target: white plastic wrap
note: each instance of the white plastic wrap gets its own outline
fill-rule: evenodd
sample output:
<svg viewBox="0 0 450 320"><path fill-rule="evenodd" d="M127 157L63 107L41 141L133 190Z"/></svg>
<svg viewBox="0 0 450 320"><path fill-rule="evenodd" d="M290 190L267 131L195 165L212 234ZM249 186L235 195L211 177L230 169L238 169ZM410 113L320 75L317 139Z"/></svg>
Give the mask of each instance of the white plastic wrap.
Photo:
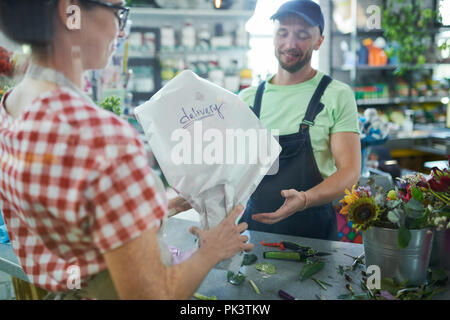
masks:
<svg viewBox="0 0 450 320"><path fill-rule="evenodd" d="M210 229L219 224L236 205L246 203L264 176L272 166L280 153L281 147L271 133L262 126L259 120L242 100L236 95L186 70L179 74L148 101L135 109L136 116L143 128L148 141L165 177L173 189L186 199L200 215L202 229ZM231 271L236 272L241 264L235 261L234 266Z"/></svg>

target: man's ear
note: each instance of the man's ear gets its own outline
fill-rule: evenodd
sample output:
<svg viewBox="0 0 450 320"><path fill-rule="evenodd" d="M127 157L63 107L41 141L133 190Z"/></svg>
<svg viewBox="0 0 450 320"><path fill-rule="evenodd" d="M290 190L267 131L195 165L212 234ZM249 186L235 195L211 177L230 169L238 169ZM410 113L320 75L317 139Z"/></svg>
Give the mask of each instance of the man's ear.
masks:
<svg viewBox="0 0 450 320"><path fill-rule="evenodd" d="M320 47L324 39L324 37L322 34L319 39L316 43L313 49L316 51L319 50Z"/></svg>

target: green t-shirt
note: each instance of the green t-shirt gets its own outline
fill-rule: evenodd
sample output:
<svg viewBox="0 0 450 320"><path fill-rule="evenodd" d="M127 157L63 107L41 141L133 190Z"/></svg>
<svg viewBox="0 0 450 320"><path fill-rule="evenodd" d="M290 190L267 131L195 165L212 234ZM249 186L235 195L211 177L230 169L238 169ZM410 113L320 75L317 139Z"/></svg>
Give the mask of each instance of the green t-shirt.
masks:
<svg viewBox="0 0 450 320"><path fill-rule="evenodd" d="M320 172L324 179L333 174L336 169L330 146L330 135L339 132L354 132L359 134L358 115L354 94L349 86L340 81L333 80L326 89L320 101L325 105L324 109L318 114L310 131L311 140L314 156ZM281 136L298 132L300 124L304 117L310 100L324 74L320 71L311 79L299 84L286 86L270 84L273 75L267 80L261 107L260 120L267 129L278 129ZM251 87L242 91L239 95L244 102L253 107L257 87Z"/></svg>

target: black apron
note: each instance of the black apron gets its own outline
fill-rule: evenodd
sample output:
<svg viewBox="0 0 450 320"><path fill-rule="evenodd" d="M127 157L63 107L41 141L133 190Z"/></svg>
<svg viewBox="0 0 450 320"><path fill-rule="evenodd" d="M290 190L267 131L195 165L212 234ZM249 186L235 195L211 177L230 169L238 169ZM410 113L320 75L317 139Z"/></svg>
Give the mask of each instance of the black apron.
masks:
<svg viewBox="0 0 450 320"><path fill-rule="evenodd" d="M298 212L275 224L264 224L251 219L251 214L274 212L282 206L285 200L281 195L281 190L294 189L298 191L306 191L317 185L323 181L315 160L310 138L309 127L314 125L314 119L322 110L324 106L320 100L326 88L332 80L329 76L324 75L311 99L304 118L297 133L279 136L279 142L282 148L279 158L279 169L276 175L266 175L250 198L241 221L247 222L250 230L330 240L338 240L337 221L335 213L331 203L314 207ZM260 117L261 105L263 94L265 87L265 81L259 85L256 95L253 111L258 118Z"/></svg>

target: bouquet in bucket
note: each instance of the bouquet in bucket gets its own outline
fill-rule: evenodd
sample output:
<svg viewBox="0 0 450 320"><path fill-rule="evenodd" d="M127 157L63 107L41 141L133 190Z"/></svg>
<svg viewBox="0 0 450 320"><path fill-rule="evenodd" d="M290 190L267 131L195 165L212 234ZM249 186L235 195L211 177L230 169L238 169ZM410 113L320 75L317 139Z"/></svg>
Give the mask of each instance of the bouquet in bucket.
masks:
<svg viewBox="0 0 450 320"><path fill-rule="evenodd" d="M30 57L28 54L17 52L11 52L4 48L0 46L0 99L2 99L3 95L11 88L22 79L26 72L29 62Z"/></svg>
<svg viewBox="0 0 450 320"><path fill-rule="evenodd" d="M376 186L353 186L350 192L347 188L345 197L340 201L343 205L340 211L347 219L353 223L353 228L364 231L371 227L378 227L394 229L398 229L398 244L400 248L407 248L411 237L410 230L429 228L434 228L438 230L450 229L450 173L448 168L441 170L434 167L429 177L419 173L398 178L394 188L386 191Z"/></svg>
<svg viewBox="0 0 450 320"><path fill-rule="evenodd" d="M13 74L14 68L14 64L12 60L12 54L2 47L0 45L0 99L3 97L4 93L8 90L11 85L11 78Z"/></svg>
<svg viewBox="0 0 450 320"><path fill-rule="evenodd" d="M14 65L11 58L12 56L13 55L4 48L0 46L0 77L11 77L14 69Z"/></svg>

